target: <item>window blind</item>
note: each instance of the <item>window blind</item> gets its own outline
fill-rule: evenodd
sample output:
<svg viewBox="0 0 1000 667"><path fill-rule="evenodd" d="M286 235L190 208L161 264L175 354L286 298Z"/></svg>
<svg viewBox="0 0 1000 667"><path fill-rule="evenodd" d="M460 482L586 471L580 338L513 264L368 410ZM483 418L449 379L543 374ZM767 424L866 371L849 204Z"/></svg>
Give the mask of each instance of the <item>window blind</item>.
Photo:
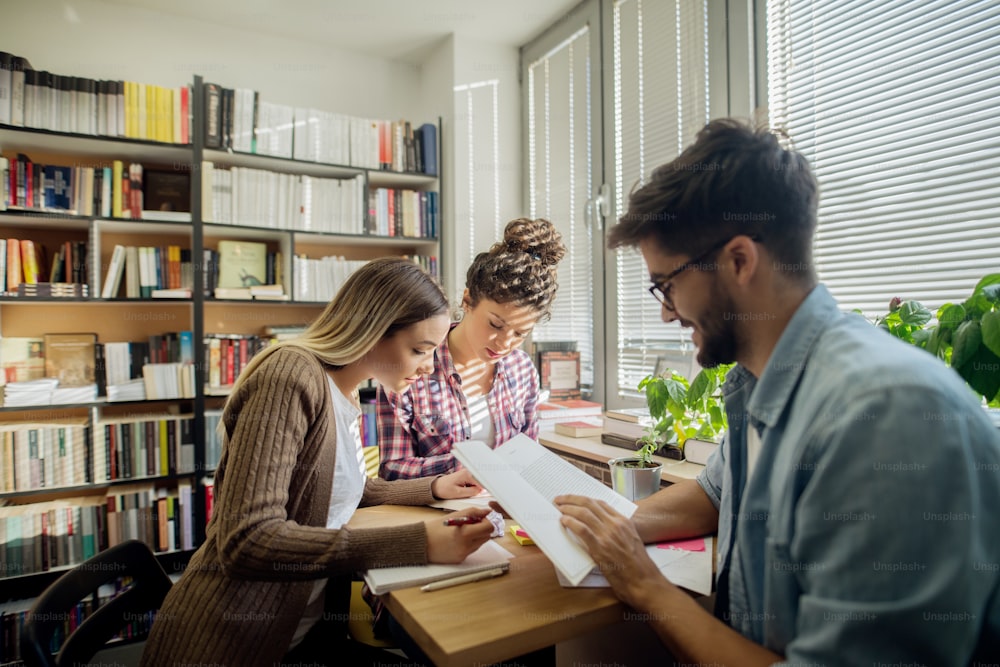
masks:
<svg viewBox="0 0 1000 667"><path fill-rule="evenodd" d="M1000 6L994 0L949 0L864 2L768 0L767 9L769 115L772 126L783 129L811 162L822 189L814 257L819 275L845 309L859 308L869 314L884 314L892 297L915 298L934 310L945 302L964 300L982 275L1000 270L1000 244L997 237L1000 202L1000 116L995 112L1000 98Z"/></svg>
<svg viewBox="0 0 1000 667"><path fill-rule="evenodd" d="M594 384L594 269L592 263L594 248L593 226L584 216L584 203L591 197L593 176L591 93L591 25L586 25L527 66L528 196L529 216L549 219L561 233L568 252L558 267L559 290L553 303L551 320L536 326L532 338L537 341L575 340L581 355L581 386L588 391Z"/></svg>
<svg viewBox="0 0 1000 667"><path fill-rule="evenodd" d="M455 171L455 230L448 232L454 236L455 259L447 263L454 288L453 300L458 301L465 287L466 272L476 254L487 250L502 237L504 221L500 220L498 95L500 81L488 80L454 87L455 115L455 152L457 165Z"/></svg>
<svg viewBox="0 0 1000 667"><path fill-rule="evenodd" d="M709 119L708 3L685 0L619 0L612 8L613 36L614 173L613 178L614 215L609 225L627 210L629 192L645 181L654 168L676 157ZM649 272L636 250L619 250L616 259L618 358L617 396L637 396L636 386L641 378L654 370L658 356L668 356L672 367L684 372L679 366L692 350L688 333L676 324L666 325L661 320L659 303L648 293Z"/></svg>

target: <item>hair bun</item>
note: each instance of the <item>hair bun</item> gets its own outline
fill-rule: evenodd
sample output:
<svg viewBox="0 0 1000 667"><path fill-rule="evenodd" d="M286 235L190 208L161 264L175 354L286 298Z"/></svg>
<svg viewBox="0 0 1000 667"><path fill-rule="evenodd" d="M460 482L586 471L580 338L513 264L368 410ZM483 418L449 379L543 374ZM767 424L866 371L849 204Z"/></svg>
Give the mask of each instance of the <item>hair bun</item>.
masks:
<svg viewBox="0 0 1000 667"><path fill-rule="evenodd" d="M503 241L495 245L492 252L523 252L547 266L555 266L565 255L566 249L562 242L561 235L552 223L547 220L541 218L533 220L525 218L521 218L510 221L505 228Z"/></svg>

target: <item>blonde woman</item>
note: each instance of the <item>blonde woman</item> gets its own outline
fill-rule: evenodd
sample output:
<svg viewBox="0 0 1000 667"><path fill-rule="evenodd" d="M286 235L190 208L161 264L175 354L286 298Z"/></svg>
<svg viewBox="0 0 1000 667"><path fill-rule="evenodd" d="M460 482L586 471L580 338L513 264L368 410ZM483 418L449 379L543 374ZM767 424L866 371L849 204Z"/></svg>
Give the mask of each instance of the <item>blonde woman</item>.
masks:
<svg viewBox="0 0 1000 667"><path fill-rule="evenodd" d="M393 656L349 641L345 632L352 572L374 566L459 562L487 540L493 527L488 522L452 527L438 520L389 528L356 530L344 527L357 507L380 504L425 504L437 498L467 497L481 491L467 472L400 482L366 479L359 448L356 387L369 377L400 393L433 368L433 353L449 330L447 300L438 285L420 268L404 259L388 258L370 261L351 276L325 310L301 337L263 350L241 374L225 406L222 423L226 445L215 477L216 506L203 544L165 600L145 648L142 665L190 663L249 666L308 661L322 664L333 659L346 664L392 663ZM462 512L481 518L486 510Z"/></svg>

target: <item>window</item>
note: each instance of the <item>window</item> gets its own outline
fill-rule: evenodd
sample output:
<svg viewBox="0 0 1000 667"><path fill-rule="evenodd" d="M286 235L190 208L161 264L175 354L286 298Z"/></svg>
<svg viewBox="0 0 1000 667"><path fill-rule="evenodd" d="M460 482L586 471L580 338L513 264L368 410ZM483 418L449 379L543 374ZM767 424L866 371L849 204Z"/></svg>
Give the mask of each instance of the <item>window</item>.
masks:
<svg viewBox="0 0 1000 667"><path fill-rule="evenodd" d="M613 145L612 188L615 220L627 210L629 192L647 179L654 168L676 157L710 118L709 57L709 14L707 2L651 0L621 0L612 4L612 35ZM616 358L615 386L619 397L637 396L636 386L641 378L653 371L659 356L669 356L671 366L682 373L690 368L691 346L688 333L675 323L666 326L661 319L660 304L648 294L649 275L641 256L634 250L621 250L614 257L617 333L617 349L607 359Z"/></svg>
<svg viewBox="0 0 1000 667"><path fill-rule="evenodd" d="M601 390L595 387L594 352L601 323L600 304L596 302L595 285L600 285L603 271L600 261L603 244L591 199L601 181L599 77L600 25L595 3L588 3L554 31L522 50L523 87L526 103L525 116L527 176L526 187L528 216L548 218L559 229L568 251L558 268L559 289L553 304L551 320L535 327L533 339L537 341L574 340L581 355L581 387L588 392Z"/></svg>
<svg viewBox="0 0 1000 667"><path fill-rule="evenodd" d="M934 310L945 302L964 300L980 277L1000 267L1000 246L996 234L1000 212L1000 119L995 110L1000 97L1000 7L993 0L954 0L915 3L903 0L845 5L835 0L772 0L767 3L768 79L770 124L785 130L811 163L822 188L815 256L819 276L845 309L859 308L870 313L884 313L891 297L915 298Z"/></svg>

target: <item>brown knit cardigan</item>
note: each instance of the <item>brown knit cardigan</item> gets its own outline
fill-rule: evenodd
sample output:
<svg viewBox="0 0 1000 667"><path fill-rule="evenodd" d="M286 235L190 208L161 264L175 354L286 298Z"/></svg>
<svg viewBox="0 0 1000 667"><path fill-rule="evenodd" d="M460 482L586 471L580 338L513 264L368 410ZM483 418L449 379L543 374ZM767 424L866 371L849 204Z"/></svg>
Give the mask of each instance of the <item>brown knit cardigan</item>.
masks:
<svg viewBox="0 0 1000 667"><path fill-rule="evenodd" d="M336 448L336 430L327 376L319 360L297 348L283 348L270 355L229 401L222 417L229 439L215 476L215 505L204 544L197 550L180 580L173 587L158 614L142 657L141 665L215 664L244 667L276 664L286 652L303 613L315 579L344 574L374 566L426 563L426 528L420 523L390 528L329 530L325 526L331 494ZM431 478L393 482L368 478L360 506L384 504L425 504L432 501Z"/></svg>

